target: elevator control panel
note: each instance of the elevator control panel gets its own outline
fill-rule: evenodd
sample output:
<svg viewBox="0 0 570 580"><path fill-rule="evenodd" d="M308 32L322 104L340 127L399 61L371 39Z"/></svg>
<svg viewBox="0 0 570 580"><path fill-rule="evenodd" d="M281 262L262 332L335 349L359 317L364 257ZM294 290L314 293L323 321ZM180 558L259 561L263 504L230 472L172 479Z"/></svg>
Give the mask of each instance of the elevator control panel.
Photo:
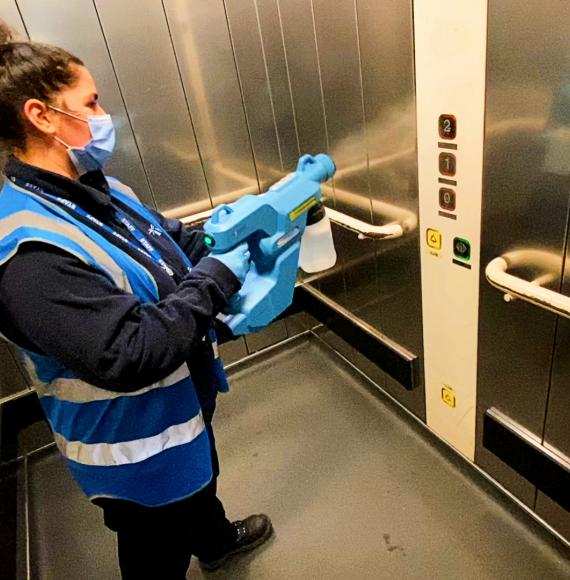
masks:
<svg viewBox="0 0 570 580"><path fill-rule="evenodd" d="M421 288L422 300L426 423L430 429L470 460L475 456L478 318L480 274L480 254L486 83L487 1L461 2L450 0L413 0L414 16L414 46L416 87L419 211L419 225L421 229ZM443 30L446 38L441 42Z"/></svg>

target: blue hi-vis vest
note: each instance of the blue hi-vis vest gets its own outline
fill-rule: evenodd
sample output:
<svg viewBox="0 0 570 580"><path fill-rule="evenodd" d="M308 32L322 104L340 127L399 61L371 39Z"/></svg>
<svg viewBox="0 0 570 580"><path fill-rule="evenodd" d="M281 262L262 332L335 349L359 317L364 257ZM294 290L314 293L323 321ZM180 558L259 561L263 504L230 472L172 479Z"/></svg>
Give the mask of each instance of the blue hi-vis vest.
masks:
<svg viewBox="0 0 570 580"><path fill-rule="evenodd" d="M186 363L162 380L138 391L126 394L99 388L82 380L52 357L40 355L21 349L22 357L36 389L58 446L80 486L90 498L107 497L123 499L149 506L163 505L189 496L206 486L213 476L208 437L195 389ZM99 269L123 290L137 295L144 302L155 302L159 299L156 281L148 270L125 252L51 201L32 191L25 190L6 180L0 194L0 265L14 256L22 243L29 241L45 242L67 251L91 266ZM151 213L140 204L130 189L109 178L112 196L125 204L168 236ZM213 381L220 391L228 389L221 361L217 359ZM187 264L191 265L180 249Z"/></svg>

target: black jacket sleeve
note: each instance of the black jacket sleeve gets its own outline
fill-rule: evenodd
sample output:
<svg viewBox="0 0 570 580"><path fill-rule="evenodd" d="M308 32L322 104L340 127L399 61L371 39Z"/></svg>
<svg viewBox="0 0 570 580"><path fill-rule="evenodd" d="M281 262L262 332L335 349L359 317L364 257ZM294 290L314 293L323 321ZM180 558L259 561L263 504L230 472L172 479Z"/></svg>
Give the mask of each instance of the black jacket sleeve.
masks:
<svg viewBox="0 0 570 580"><path fill-rule="evenodd" d="M152 208L147 207L153 214L162 226L172 238L182 249L193 265L196 264L203 258L209 255L211 249L204 243L205 234L202 229L192 229L187 227L178 219L167 218ZM214 325L219 345L237 339L228 326L219 320L215 319Z"/></svg>
<svg viewBox="0 0 570 580"><path fill-rule="evenodd" d="M192 356L192 344L204 336L216 316L241 285L230 270L214 258L205 258L185 277L175 292L157 303L144 303L135 295L122 291L102 273L62 250L40 243L29 243L24 245L0 272L0 329L18 344L25 342L40 354L53 356L83 379L100 387L116 391L135 391L167 376Z"/></svg>

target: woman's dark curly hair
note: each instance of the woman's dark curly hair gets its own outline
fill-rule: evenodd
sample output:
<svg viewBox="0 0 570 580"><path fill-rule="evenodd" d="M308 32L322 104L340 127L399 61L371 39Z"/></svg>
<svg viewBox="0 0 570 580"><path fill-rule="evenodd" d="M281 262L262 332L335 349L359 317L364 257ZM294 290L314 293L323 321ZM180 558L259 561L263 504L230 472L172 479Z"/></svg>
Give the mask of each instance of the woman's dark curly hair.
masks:
<svg viewBox="0 0 570 580"><path fill-rule="evenodd" d="M23 106L28 99L37 99L50 104L55 94L65 87L72 86L76 79L72 65L84 65L80 59L60 48L44 44L14 40L14 32L0 19L0 152L5 155L17 150L24 150L26 146L26 137L28 130L28 123L23 114Z"/></svg>

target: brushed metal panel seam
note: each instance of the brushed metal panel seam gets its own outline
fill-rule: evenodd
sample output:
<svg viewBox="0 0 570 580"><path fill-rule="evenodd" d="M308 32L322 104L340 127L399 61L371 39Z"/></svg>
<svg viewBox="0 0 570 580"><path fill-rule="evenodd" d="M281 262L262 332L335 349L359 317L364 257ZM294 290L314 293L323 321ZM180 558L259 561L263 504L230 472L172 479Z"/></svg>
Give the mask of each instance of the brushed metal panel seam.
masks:
<svg viewBox="0 0 570 580"><path fill-rule="evenodd" d="M208 0L162 0L169 21L171 36L188 105L192 119L213 206L234 201L239 197L259 191L238 77L223 4L213 4ZM191 203L168 214L178 217L195 213L199 204Z"/></svg>
<svg viewBox="0 0 570 580"><path fill-rule="evenodd" d="M319 78L318 58L315 41L313 18L309 0L290 0L280 3L279 7L281 18L281 31L293 105L298 133L300 151L328 151L326 135L327 128L325 122Z"/></svg>
<svg viewBox="0 0 570 580"><path fill-rule="evenodd" d="M117 85L119 94L122 101L133 139L147 184L148 184L150 194L154 207L158 208L154 192L141 152L136 133L134 129L131 117L131 114L127 106L122 86L118 76L116 67L101 20L101 18L95 0L92 0L95 12L101 31L103 39Z"/></svg>
<svg viewBox="0 0 570 580"><path fill-rule="evenodd" d="M194 137L165 19L162 4L151 0L144 0L144 10L140 9L141 1L128 0L118 3L107 0L95 0L102 27L112 54L125 97L132 114L133 124L159 209L163 211L174 210L191 202L208 207L210 201ZM137 74L141 57L146 59L151 49L155 58L146 62L145 76Z"/></svg>
<svg viewBox="0 0 570 580"><path fill-rule="evenodd" d="M313 0L310 0L310 5L312 18L312 22L314 38L318 72L319 83L321 98L321 104L324 122L324 128L326 147L326 152L330 154L330 141L328 129L327 113L325 103L324 88L323 86L321 62L319 48L317 34L315 13ZM333 182L333 192L334 190L334 180ZM335 203L335 210L336 208L336 201Z"/></svg>
<svg viewBox="0 0 570 580"><path fill-rule="evenodd" d="M237 68L241 82L244 103L251 129L251 136L261 191L265 190L282 176L277 134L275 128L275 118L263 53L264 49L256 19L256 6L252 0L226 0L227 16L234 46Z"/></svg>
<svg viewBox="0 0 570 580"><path fill-rule="evenodd" d="M290 71L289 66L284 29L280 3L281 3L281 0L276 0L281 37L283 48L288 85L289 94L291 105L295 133L297 144L297 152L299 156L301 155L299 134L296 110L293 95Z"/></svg>
<svg viewBox="0 0 570 580"><path fill-rule="evenodd" d="M357 5L358 37L360 48L367 143L369 194L372 202L374 224L386 221L375 204L385 201L417 215L417 137L415 118L415 76L412 29L413 23L411 3L359 1ZM418 352L422 353L421 325L410 323L397 313L402 307L406 310L412 309L421 318L421 292L410 274L419 270L419 247L416 230L407 234L405 239L376 244L376 269L379 299L373 315L376 324L382 331ZM424 398L418 389L416 400L406 402L418 405L418 413L425 412ZM381 160L378 165L373 165L373 160ZM391 131L392 139L386 140ZM388 159L387 163L382 162L382 158ZM402 272L409 272L403 277Z"/></svg>
<svg viewBox="0 0 570 580"><path fill-rule="evenodd" d="M321 287L327 292L327 283L331 291L336 292L335 278L340 274L343 282L343 291L338 297L339 301L348 306L350 302L359 301L358 292L362 291L361 285L349 283L349 278L355 273L350 266L350 256L345 252L350 246L345 243L338 244L338 240L348 240L346 232L333 229L335 244L339 248L338 257L339 268L337 272L333 272L328 276L331 280L327 282L327 277L323 278ZM319 78L319 84L325 128L327 151L332 152L331 119L331 112L327 105L327 89L325 85L323 57L323 47L319 39L319 24L314 0L310 0L311 12ZM341 203L337 191L341 186L337 175L332 181L333 205L335 209L342 211ZM354 2L351 3L352 21L356 41L356 25L354 7ZM363 131L364 120L361 112L358 131ZM354 55L356 66L360 67L359 56L355 49ZM342 164L335 155L335 161L337 169L342 169ZM371 209L367 220L371 221ZM348 9L349 4L345 3L345 8ZM332 70L329 75L332 81ZM360 137L365 136L361 132Z"/></svg>
<svg viewBox="0 0 570 580"><path fill-rule="evenodd" d="M261 194L261 186L255 151L254 149L250 122L246 106L242 81L237 59L234 39L230 23L226 0L222 0L230 41L239 87L246 125L251 151L256 178L258 186L258 190Z"/></svg>
<svg viewBox="0 0 570 580"><path fill-rule="evenodd" d="M559 331L561 323L559 315L556 318L554 329L551 352L549 362L549 372L547 392L545 401L543 421L540 436L542 444L544 445L546 438L546 433L548 418L548 412L552 393L556 358L557 354L557 340L559 335ZM560 286L563 286L563 274L560 281ZM537 498L535 496L535 503Z"/></svg>
<svg viewBox="0 0 570 580"><path fill-rule="evenodd" d="M316 56L318 73L319 84L321 99L321 106L323 114L325 140L326 146L326 153L330 154L331 150L326 107L324 88L322 76L322 71L320 53L317 33L315 12L313 0L309 0L310 4ZM331 185L333 193L333 205L334 209L337 209L335 190L335 183L334 178L331 181ZM341 267L344 288L346 294L346 282L344 274L344 267Z"/></svg>
<svg viewBox="0 0 570 580"><path fill-rule="evenodd" d="M280 162L280 167L281 171L284 171L283 155L282 153L280 140L276 116L274 100L268 66L267 58L259 12L259 9L257 0L253 0L254 10L255 8L256 21L261 47L261 51L265 72L266 82L269 96L269 100L272 116L276 142L277 150Z"/></svg>
<svg viewBox="0 0 570 580"><path fill-rule="evenodd" d="M283 39L283 28L276 0L256 0L257 3L262 42L265 53L267 65L267 75L271 91L271 97L275 113L275 123L282 159L283 171L287 172L295 167L299 156L299 149L297 135L298 128L295 121L294 110L291 100L290 78ZM296 49L300 53L300 46Z"/></svg>
<svg viewBox="0 0 570 580"><path fill-rule="evenodd" d="M14 4L20 19L21 23L21 25L28 39L30 38L30 35L28 31L27 26L24 20L20 7L19 8L18 0L14 0Z"/></svg>
<svg viewBox="0 0 570 580"><path fill-rule="evenodd" d="M211 207L214 207L210 186L204 164L199 141L197 136L194 122L190 106L186 88L181 71L179 60L172 34L170 23L165 5L163 0L161 0L161 4L172 49L175 63L178 73L184 97L192 131L196 145L197 152L200 162L205 183Z"/></svg>
<svg viewBox="0 0 570 580"><path fill-rule="evenodd" d="M557 362L560 357L564 357L564 349L559 347L564 338L563 331L564 327L568 325L568 322L557 316L554 332L554 336L550 366L550 374L546 399L541 441L543 445L547 444L549 433L555 426L549 428L552 422L548 422L551 415L551 405L554 405L554 400L558 374L557 369ZM565 243L563 251L564 260L562 262L562 270L559 287L559 292L564 293L565 289L569 287L568 282L570 273L567 266L569 246L570 226L570 204L569 202L567 213L565 235ZM536 490L534 508L538 509L539 492L538 487ZM568 451L570 448L570 434L567 435L568 443L568 449L561 451ZM570 514L568 519L570 523ZM556 416L553 421L556 421Z"/></svg>
<svg viewBox="0 0 570 580"><path fill-rule="evenodd" d="M375 205L384 201L418 215L417 171L417 142L415 100L415 64L413 56L413 17L411 4L391 1L381 3L359 0L357 4L358 34L361 53L365 118L367 138L369 193L372 202L374 224L386 221ZM419 270L419 245L417 231L408 232L402 240L376 243L376 267L379 300L374 315L383 332L410 346L419 354L422 350L421 326L408 324L404 318L395 314L405 303L421 317L421 292L410 274ZM406 277L401 277L402 267L409 273Z"/></svg>
<svg viewBox="0 0 570 580"><path fill-rule="evenodd" d="M363 70L363 61L360 32L360 23L358 9L358 0L354 0L354 8L356 31L356 37L358 60L358 64L360 87L360 91L363 125L363 131L365 148L366 170L366 178L370 208L370 223L374 223L374 215L372 199L370 168L370 148L368 124L365 102L365 94ZM380 295L378 263L378 258L379 242L375 241L372 245L373 253L375 257L373 261L374 271L374 284L376 295Z"/></svg>

